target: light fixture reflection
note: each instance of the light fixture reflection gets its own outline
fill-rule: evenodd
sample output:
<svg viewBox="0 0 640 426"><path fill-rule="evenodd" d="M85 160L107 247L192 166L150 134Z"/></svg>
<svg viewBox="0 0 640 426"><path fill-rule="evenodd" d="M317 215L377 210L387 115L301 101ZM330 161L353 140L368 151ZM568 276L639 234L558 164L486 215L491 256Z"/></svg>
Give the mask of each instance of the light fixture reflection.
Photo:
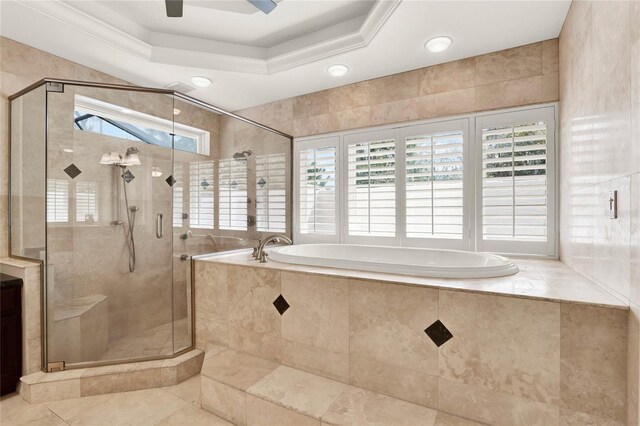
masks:
<svg viewBox="0 0 640 426"><path fill-rule="evenodd" d="M152 167L152 177L160 177L163 175L163 171L158 167Z"/></svg>

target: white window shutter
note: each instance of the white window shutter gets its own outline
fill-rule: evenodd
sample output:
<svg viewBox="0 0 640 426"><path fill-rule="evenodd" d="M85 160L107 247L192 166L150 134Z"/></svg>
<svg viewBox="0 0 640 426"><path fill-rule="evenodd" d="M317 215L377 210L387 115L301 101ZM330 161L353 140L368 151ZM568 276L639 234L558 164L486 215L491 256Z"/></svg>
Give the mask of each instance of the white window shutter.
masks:
<svg viewBox="0 0 640 426"><path fill-rule="evenodd" d="M258 156L256 158L256 213L257 230L265 232L286 232L286 160L284 152L275 154Z"/></svg>
<svg viewBox="0 0 640 426"><path fill-rule="evenodd" d="M230 230L247 230L247 159L225 159L219 161L219 228Z"/></svg>
<svg viewBox="0 0 640 426"><path fill-rule="evenodd" d="M75 214L76 218L76 222L86 222L93 223L98 222L99 218L98 211L98 182L82 181L76 182L75 195L75 201L76 209Z"/></svg>
<svg viewBox="0 0 640 426"><path fill-rule="evenodd" d="M346 143L347 149L347 216L348 236L396 237L396 142L394 137ZM366 139L366 135L356 135L357 139Z"/></svg>
<svg viewBox="0 0 640 426"><path fill-rule="evenodd" d="M189 223L191 228L214 229L214 165L213 161L200 161L196 162L191 162L189 166ZM174 192L174 197L183 195L176 189ZM174 224L177 219L174 213Z"/></svg>
<svg viewBox="0 0 640 426"><path fill-rule="evenodd" d="M58 179L47 179L46 210L47 222L56 223L65 223L69 222L69 181Z"/></svg>
<svg viewBox="0 0 640 426"><path fill-rule="evenodd" d="M464 134L462 130L442 132L405 137L406 185L406 238L436 238L461 240L464 235L464 188L463 184L464 170Z"/></svg>
<svg viewBox="0 0 640 426"><path fill-rule="evenodd" d="M298 210L299 230L300 234L314 234L335 235L337 230L336 216L337 198L336 186L337 182L337 146L322 146L301 149L298 154Z"/></svg>
<svg viewBox="0 0 640 426"><path fill-rule="evenodd" d="M552 107L480 117L477 123L480 181L477 206L480 210L478 225L479 250L511 253L554 254L555 210L554 129L555 125Z"/></svg>

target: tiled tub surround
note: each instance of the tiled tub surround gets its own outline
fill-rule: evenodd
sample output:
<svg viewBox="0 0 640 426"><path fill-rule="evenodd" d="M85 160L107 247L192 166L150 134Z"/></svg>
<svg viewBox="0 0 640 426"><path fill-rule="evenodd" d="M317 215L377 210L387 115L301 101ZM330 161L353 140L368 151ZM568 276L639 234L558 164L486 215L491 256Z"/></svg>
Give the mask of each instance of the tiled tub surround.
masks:
<svg viewBox="0 0 640 426"><path fill-rule="evenodd" d="M331 379L416 404L487 423L512 424L566 424L594 421L624 424L626 417L626 348L628 307L557 261L517 260L522 272L510 277L474 280L444 280L355 271L255 262L245 253L214 256L196 261L196 325L197 347L204 348L211 342ZM425 331L439 320L454 337L435 343ZM281 295L289 306L286 310L273 304Z"/></svg>

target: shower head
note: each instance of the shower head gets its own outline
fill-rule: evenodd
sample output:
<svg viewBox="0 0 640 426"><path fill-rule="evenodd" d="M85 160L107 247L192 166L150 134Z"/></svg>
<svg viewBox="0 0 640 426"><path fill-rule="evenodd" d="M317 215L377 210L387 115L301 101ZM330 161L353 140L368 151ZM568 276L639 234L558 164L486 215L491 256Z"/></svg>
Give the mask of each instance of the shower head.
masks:
<svg viewBox="0 0 640 426"><path fill-rule="evenodd" d="M250 150L244 150L246 151L238 152L237 152L233 154L233 158L236 160L240 160L245 159L248 157L252 154L252 151Z"/></svg>

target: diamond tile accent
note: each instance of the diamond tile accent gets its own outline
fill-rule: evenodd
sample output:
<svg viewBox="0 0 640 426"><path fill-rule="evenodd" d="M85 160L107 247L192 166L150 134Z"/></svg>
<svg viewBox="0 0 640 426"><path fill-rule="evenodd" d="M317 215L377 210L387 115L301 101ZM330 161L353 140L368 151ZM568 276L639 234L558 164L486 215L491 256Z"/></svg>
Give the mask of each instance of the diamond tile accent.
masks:
<svg viewBox="0 0 640 426"><path fill-rule="evenodd" d="M439 347L441 346L453 337L452 334L440 320L436 320L436 321L424 330L431 340Z"/></svg>
<svg viewBox="0 0 640 426"><path fill-rule="evenodd" d="M282 295L280 295L274 300L273 304L281 315L282 315L288 310L290 306L286 300Z"/></svg>
<svg viewBox="0 0 640 426"><path fill-rule="evenodd" d="M166 181L168 185L172 187L177 181L176 180L171 174L165 181Z"/></svg>
<svg viewBox="0 0 640 426"><path fill-rule="evenodd" d="M205 178L201 183L201 187L206 190L210 185Z"/></svg>
<svg viewBox="0 0 640 426"><path fill-rule="evenodd" d="M122 176L126 183L130 183L135 177L131 171L130 170L126 170L122 175Z"/></svg>
<svg viewBox="0 0 640 426"><path fill-rule="evenodd" d="M238 186L238 185L236 181L232 181L230 185L231 188L234 189Z"/></svg>
<svg viewBox="0 0 640 426"><path fill-rule="evenodd" d="M64 172L72 178L70 179L73 179L82 173L80 169L72 163L71 165L64 169Z"/></svg>
<svg viewBox="0 0 640 426"><path fill-rule="evenodd" d="M266 185L266 181L265 179L261 177L259 181L257 182L259 186L261 189Z"/></svg>

